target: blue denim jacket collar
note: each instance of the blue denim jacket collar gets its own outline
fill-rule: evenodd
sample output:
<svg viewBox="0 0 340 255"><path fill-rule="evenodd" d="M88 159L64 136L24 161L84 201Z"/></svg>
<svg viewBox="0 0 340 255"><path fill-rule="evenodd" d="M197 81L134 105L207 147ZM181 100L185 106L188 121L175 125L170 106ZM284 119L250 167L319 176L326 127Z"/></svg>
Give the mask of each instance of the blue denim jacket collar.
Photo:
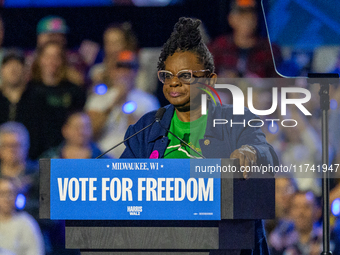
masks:
<svg viewBox="0 0 340 255"><path fill-rule="evenodd" d="M166 136L167 133L165 129L162 128L159 124L160 123L154 123L151 128L150 135L147 142L149 142L147 143L153 142L159 138L160 137ZM170 126L171 120L175 109L173 105L170 104L170 105L165 106L166 111L163 116L160 122L164 127L169 128Z"/></svg>

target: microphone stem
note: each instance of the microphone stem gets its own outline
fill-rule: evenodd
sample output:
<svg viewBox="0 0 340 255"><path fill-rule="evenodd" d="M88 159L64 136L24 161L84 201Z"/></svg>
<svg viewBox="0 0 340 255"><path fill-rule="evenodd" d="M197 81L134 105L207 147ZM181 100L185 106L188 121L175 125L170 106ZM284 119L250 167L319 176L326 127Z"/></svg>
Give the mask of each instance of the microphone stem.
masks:
<svg viewBox="0 0 340 255"><path fill-rule="evenodd" d="M94 159L97 159L101 157L109 152L120 145L134 136L138 134L142 131L154 124L156 122L156 118L154 121L142 129L132 135L121 142L108 150L103 153Z"/></svg>

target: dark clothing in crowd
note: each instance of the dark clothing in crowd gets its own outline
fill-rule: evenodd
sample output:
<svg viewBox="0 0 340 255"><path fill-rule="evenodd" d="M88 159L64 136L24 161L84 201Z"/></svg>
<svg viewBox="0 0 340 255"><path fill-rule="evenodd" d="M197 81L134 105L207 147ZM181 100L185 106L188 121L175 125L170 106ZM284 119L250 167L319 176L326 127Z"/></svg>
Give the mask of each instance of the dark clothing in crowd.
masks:
<svg viewBox="0 0 340 255"><path fill-rule="evenodd" d="M10 121L14 121L22 123L26 127L29 132L30 138L30 143L29 158L33 159L37 159L41 152L42 152L40 148L41 146L39 137L41 132L41 126L39 122L41 111L44 109L40 107L41 102L34 88L28 85L17 104L12 103L0 92L0 124Z"/></svg>
<svg viewBox="0 0 340 255"><path fill-rule="evenodd" d="M41 127L41 131L39 138L41 141L39 150L40 154L47 150L60 144L63 140L61 129L70 111L82 110L86 100L86 95L84 90L80 87L67 81L63 81L57 86L47 86L40 82L32 82L29 84L34 87L35 92L40 99L39 111L41 112L38 122Z"/></svg>
<svg viewBox="0 0 340 255"><path fill-rule="evenodd" d="M276 77L278 76L275 71L271 49L267 38L258 38L258 39L254 47L246 49L240 49L234 42L232 35L225 35L219 37L208 46L213 56L217 74L223 75L226 71L233 71L238 77L242 77L249 73L255 74L259 77L263 78ZM280 53L278 48L273 48L274 56L279 57Z"/></svg>

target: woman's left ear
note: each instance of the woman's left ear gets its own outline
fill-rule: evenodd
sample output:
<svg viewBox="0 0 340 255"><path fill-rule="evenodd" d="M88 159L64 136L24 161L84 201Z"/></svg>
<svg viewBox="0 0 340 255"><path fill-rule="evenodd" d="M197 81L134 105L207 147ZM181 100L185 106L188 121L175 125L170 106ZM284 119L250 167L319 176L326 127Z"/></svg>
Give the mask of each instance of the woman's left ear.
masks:
<svg viewBox="0 0 340 255"><path fill-rule="evenodd" d="M212 86L216 84L217 80L217 74L215 73L211 73L209 76L209 85Z"/></svg>

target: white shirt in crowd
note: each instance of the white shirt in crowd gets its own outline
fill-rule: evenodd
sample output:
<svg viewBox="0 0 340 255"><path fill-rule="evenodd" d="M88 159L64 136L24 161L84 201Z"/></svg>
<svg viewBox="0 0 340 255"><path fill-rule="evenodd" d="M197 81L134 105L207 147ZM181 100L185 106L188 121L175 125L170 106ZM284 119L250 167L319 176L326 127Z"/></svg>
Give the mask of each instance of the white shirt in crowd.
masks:
<svg viewBox="0 0 340 255"><path fill-rule="evenodd" d="M11 219L7 221L0 221L0 255L14 254L17 255L44 255L44 244L42 235L38 224L31 215L25 212L20 212L13 215Z"/></svg>
<svg viewBox="0 0 340 255"><path fill-rule="evenodd" d="M121 106L117 107L110 112L108 119L104 126L100 137L95 141L103 152L109 149L123 140L128 127L128 114L124 113ZM160 106L158 99L154 96L139 89L133 89L128 93L126 102L130 101L136 103L136 109L131 113L135 119L138 119L146 113L150 111L157 110ZM111 106L113 101L116 100L117 94L117 90L113 88L109 88L107 92L103 95L91 94L88 99L85 106L86 111L105 111ZM122 144L107 154L118 159L125 149L125 144Z"/></svg>

